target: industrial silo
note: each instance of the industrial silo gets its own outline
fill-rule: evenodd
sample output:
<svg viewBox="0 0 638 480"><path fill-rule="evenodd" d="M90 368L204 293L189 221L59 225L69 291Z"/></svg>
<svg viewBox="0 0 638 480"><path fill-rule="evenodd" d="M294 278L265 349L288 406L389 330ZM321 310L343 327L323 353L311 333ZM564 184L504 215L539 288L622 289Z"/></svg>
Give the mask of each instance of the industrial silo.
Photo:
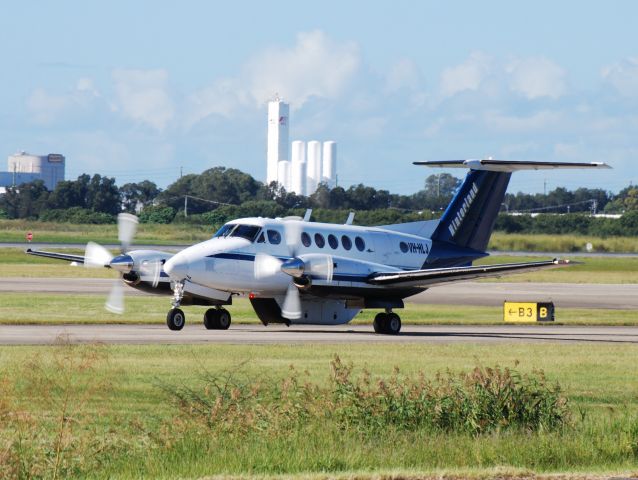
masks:
<svg viewBox="0 0 638 480"><path fill-rule="evenodd" d="M307 145L307 195L313 194L322 180L322 149L321 142L317 141L309 141Z"/></svg>
<svg viewBox="0 0 638 480"><path fill-rule="evenodd" d="M291 172L291 191L299 195L306 195L306 180L307 174L305 150L305 142L296 140L292 142L292 157Z"/></svg>
<svg viewBox="0 0 638 480"><path fill-rule="evenodd" d="M336 184L336 156L337 158L336 142L332 141L325 141L323 144L322 176L322 181L326 183L330 188L334 188Z"/></svg>

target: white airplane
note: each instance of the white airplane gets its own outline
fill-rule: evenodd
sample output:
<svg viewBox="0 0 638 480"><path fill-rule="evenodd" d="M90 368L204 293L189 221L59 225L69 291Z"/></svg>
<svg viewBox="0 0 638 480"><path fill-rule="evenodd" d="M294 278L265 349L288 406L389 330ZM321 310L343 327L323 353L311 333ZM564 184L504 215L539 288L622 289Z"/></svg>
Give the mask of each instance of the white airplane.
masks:
<svg viewBox="0 0 638 480"><path fill-rule="evenodd" d="M223 306L231 305L234 295L248 296L257 316L264 325L274 323L328 325L347 324L362 309L380 309L374 320L374 332L386 334L399 334L402 320L393 310L404 308L404 299L434 286L457 281L529 271L566 265L569 261L553 260L472 267L472 262L487 255L486 250L512 172L520 170L581 168L611 168L600 162L584 163L509 161L487 159L413 162L424 166L469 169L467 176L440 219L372 227L352 225L353 213L344 225L310 222L310 211L303 217L238 219L227 223L210 239L187 248L175 254L152 250L128 250L137 226L137 218L124 213L118 217L119 238L122 243L122 254L114 257L103 247L89 242L84 256L32 250L26 250L29 254L71 261L90 267L111 268L119 271L126 285L151 293L172 294L172 306L167 315L167 325L172 330L181 330L186 322L182 305L210 305L203 318L206 329L228 329L231 323L231 315ZM116 281L106 307L118 313L123 313L122 282Z"/></svg>

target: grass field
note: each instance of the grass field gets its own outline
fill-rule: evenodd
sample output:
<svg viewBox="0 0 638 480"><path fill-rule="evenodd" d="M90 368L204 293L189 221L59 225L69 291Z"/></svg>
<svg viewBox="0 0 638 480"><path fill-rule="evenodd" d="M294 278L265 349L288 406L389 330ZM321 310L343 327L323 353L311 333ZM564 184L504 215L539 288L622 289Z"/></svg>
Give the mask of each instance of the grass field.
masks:
<svg viewBox="0 0 638 480"><path fill-rule="evenodd" d="M379 474L412 475L451 473L461 476L528 475L532 472L553 473L635 474L638 470L638 347L623 345L410 345L305 345L289 346L110 346L0 347L0 478L29 478L35 476L51 478L195 478L207 475L317 475L322 478L341 474L353 478L379 478ZM336 422L329 411L310 411L301 423L272 424L272 419L286 420L290 408L302 408L304 400L290 393L325 390L329 384L331 361L336 353L344 363L354 362L354 375L360 377L365 367L374 386L383 379L391 387L394 366L401 370L400 383L423 373L425 379L433 379L438 371L467 372L477 365L511 367L525 375L542 368L551 384L559 381L571 415L568 424L557 430L530 431L504 428L485 434L393 427L376 430L362 430ZM212 378L255 389L252 400L267 421L258 425L243 416L228 425L211 424L207 412L193 412L189 403L175 402L175 392L186 391L209 398ZM258 385L277 384L287 393L279 399L262 397ZM331 398L317 398L311 404L329 407ZM226 398L231 406L234 388Z"/></svg>
<svg viewBox="0 0 638 480"><path fill-rule="evenodd" d="M122 315L112 314L104 309L105 296L95 295L81 295L71 296L55 294L25 293L0 293L0 324L113 324L122 323L145 324L163 324L170 305L169 297L143 296L130 297L126 299L126 313ZM454 305L429 305L409 303L400 313L403 324L474 324L495 325L503 323L501 307L462 306ZM558 308L556 312L556 324L579 325L638 325L638 316L635 310L571 309ZM259 322L247 299L238 297L228 309L231 313L233 324L258 324ZM201 323L206 307L188 306L183 308L186 313L188 323ZM351 323L371 325L377 310L363 310Z"/></svg>

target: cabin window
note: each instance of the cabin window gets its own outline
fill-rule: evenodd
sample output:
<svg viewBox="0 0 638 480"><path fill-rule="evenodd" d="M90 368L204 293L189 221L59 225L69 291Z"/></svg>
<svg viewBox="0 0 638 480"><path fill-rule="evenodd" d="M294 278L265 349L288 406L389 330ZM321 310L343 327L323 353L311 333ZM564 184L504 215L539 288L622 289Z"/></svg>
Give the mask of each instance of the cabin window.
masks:
<svg viewBox="0 0 638 480"><path fill-rule="evenodd" d="M406 242L400 242L399 247L400 245L400 249L403 253L407 253L408 251L408 244L407 246Z"/></svg>
<svg viewBox="0 0 638 480"><path fill-rule="evenodd" d="M315 244L316 244L318 248L323 248L325 244L325 240L323 236L321 234L317 233L314 236Z"/></svg>
<svg viewBox="0 0 638 480"><path fill-rule="evenodd" d="M311 238L309 234L305 232L304 231L301 235L301 240L302 244L306 247L310 247L311 245Z"/></svg>
<svg viewBox="0 0 638 480"><path fill-rule="evenodd" d="M349 251L352 247L352 243L351 239L348 236L344 235L341 238L341 242L344 249Z"/></svg>
<svg viewBox="0 0 638 480"><path fill-rule="evenodd" d="M277 245L281 243L281 235L278 231L269 229L268 231L267 229L268 240L270 244Z"/></svg>
<svg viewBox="0 0 638 480"><path fill-rule="evenodd" d="M337 249L338 247L338 241L336 237L334 235L330 234L328 237L328 243L332 249Z"/></svg>
<svg viewBox="0 0 638 480"><path fill-rule="evenodd" d="M356 247L359 251L364 251L365 249L365 241L360 237L358 235L355 239L355 243Z"/></svg>

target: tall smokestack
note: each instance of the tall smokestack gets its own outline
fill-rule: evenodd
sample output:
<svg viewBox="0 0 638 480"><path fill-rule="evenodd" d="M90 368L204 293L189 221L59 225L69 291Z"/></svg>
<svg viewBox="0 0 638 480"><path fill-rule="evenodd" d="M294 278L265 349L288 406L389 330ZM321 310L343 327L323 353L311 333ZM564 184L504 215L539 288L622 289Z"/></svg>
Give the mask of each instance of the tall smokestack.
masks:
<svg viewBox="0 0 638 480"><path fill-rule="evenodd" d="M289 129L289 105L277 99L268 103L268 121L267 144L267 169L266 182L269 184L274 181L278 181L282 183L278 178L279 169L278 162L289 160L288 153Z"/></svg>

